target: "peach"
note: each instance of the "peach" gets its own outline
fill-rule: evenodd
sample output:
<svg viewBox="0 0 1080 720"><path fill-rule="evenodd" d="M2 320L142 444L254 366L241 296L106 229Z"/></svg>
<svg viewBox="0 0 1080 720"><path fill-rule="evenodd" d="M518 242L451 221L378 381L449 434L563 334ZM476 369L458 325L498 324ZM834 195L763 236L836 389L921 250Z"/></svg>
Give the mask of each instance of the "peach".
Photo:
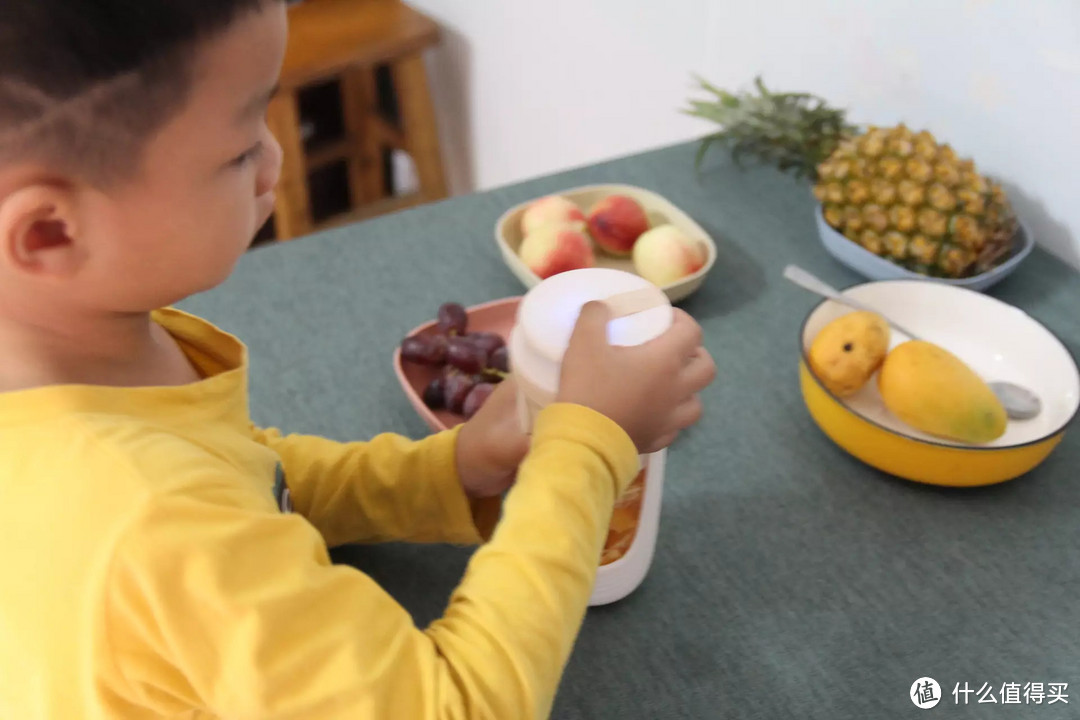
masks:
<svg viewBox="0 0 1080 720"><path fill-rule="evenodd" d="M696 272L704 266L707 260L707 248L703 242L688 236L673 225L665 224L656 227L643 234L638 240L633 249L633 262L635 270L640 276L661 287L668 285Z"/></svg>
<svg viewBox="0 0 1080 720"><path fill-rule="evenodd" d="M620 256L629 256L638 238L649 229L649 222L645 210L636 200L624 195L610 195L597 202L590 210L587 221L591 236L599 247L610 254Z"/></svg>
<svg viewBox="0 0 1080 720"><path fill-rule="evenodd" d="M570 270L594 267L595 259L590 241L584 230L584 224L580 223L549 224L543 225L525 237L520 247L519 255L528 268L542 279Z"/></svg>
<svg viewBox="0 0 1080 720"><path fill-rule="evenodd" d="M523 237L528 235L540 227L547 224L560 224L585 221L585 216L581 209L571 201L564 197L557 195L550 195L534 201L526 209L522 216L521 227Z"/></svg>

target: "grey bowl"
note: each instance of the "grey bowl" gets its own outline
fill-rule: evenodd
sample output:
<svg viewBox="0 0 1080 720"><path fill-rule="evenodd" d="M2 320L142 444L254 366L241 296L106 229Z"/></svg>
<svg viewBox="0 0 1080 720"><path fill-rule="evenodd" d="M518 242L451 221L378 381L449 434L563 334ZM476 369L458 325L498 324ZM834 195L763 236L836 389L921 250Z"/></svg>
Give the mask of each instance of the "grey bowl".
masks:
<svg viewBox="0 0 1080 720"><path fill-rule="evenodd" d="M1012 255L1006 260L990 270L968 278L952 279L930 277L916 273L872 253L849 239L829 225L824 218L821 203L815 203L815 216L820 239L827 251L840 262L857 273L871 280L917 279L938 282L979 291L984 291L1012 273L1031 252L1035 243L1029 229L1021 222L1017 231L1018 241Z"/></svg>

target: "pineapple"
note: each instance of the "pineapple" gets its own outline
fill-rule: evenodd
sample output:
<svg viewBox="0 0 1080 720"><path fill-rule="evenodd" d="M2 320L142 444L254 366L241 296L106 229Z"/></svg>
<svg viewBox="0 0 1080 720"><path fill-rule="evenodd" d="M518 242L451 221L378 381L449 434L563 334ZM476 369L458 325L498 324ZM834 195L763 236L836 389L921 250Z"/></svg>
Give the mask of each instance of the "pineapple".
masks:
<svg viewBox="0 0 1080 720"><path fill-rule="evenodd" d="M1017 220L1002 188L978 173L972 160L961 159L948 144L940 144L928 130L915 131L906 126L857 128L847 123L843 111L831 108L821 99L805 93L772 93L757 79L758 94L733 95L702 81L702 87L716 98L692 101L688 113L721 124L722 130L703 139L697 158L698 164L711 144L718 142L730 143L736 162L744 155L753 155L799 176L810 176L826 222L854 243L873 253L922 275L959 279L984 272L1005 259L1012 249L1017 227Z"/></svg>

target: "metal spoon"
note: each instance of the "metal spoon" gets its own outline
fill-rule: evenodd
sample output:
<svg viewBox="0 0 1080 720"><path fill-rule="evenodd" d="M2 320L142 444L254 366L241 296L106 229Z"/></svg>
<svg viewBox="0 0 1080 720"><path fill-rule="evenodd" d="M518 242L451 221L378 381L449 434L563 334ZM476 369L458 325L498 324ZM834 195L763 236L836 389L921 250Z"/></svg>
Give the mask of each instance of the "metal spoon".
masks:
<svg viewBox="0 0 1080 720"><path fill-rule="evenodd" d="M807 271L797 266L789 265L783 270L784 277L793 283L809 291L857 310L873 312L879 315L896 330L913 340L919 340L919 336L904 328L877 310L853 298L842 294L837 290ZM1009 418L1016 420L1026 420L1036 417L1041 411L1041 402L1038 396L1029 389L1009 382L997 381L988 383L989 387L1002 404Z"/></svg>

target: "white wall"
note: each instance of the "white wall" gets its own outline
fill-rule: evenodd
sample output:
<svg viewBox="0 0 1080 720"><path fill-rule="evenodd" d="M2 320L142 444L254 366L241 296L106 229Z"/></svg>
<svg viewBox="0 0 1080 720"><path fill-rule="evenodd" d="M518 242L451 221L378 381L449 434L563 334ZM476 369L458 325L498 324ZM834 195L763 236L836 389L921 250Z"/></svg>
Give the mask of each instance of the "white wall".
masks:
<svg viewBox="0 0 1080 720"><path fill-rule="evenodd" d="M1080 268L1080 203L1071 199L1080 178L1080 143L1073 128L1080 126L1080 0L638 0L410 0L444 24L447 42L430 59L453 187L458 191L481 189L698 136L709 127L679 113L691 91L691 75L698 72L724 88L745 87L758 72L776 89L811 91L849 109L853 121L889 124L902 120L914 127L930 129L965 155L974 156L980 170L1001 177L1024 218L1043 245Z"/></svg>
<svg viewBox="0 0 1080 720"><path fill-rule="evenodd" d="M543 0L410 0L410 4L438 19L444 28L444 49L433 53L430 64L437 102L443 110L447 154L452 166L451 175L457 189L482 189L691 137L702 127L691 118L678 115L690 89L690 70L706 64L709 0Z"/></svg>

